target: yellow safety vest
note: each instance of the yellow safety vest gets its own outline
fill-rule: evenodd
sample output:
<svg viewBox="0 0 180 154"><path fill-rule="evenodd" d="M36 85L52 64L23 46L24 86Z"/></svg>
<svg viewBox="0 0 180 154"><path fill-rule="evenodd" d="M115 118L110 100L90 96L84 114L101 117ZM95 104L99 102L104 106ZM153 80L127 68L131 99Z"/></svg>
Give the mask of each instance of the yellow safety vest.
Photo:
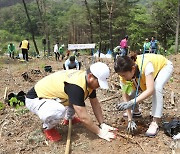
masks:
<svg viewBox="0 0 180 154"><path fill-rule="evenodd" d="M91 89L88 87L87 86L86 77L86 73L85 71L73 70L67 70L63 71L59 71L50 75L47 76L39 81L35 86L35 90L37 94L38 97L43 98L51 98L49 99L59 98L65 102L64 105L69 105L68 99L68 95L64 92L65 82L72 84L74 84L82 88L84 92L84 100L92 93L93 89Z"/></svg>
<svg viewBox="0 0 180 154"><path fill-rule="evenodd" d="M153 76L154 78L155 79L159 72L167 63L167 59L163 56L158 54L154 54L150 53L151 54L145 54L144 57L143 63L141 76L140 81L140 87L142 91L145 91L146 89L146 84L145 69L148 62L151 62L154 68ZM143 55L138 55L135 63L138 65L139 71L141 68L142 59ZM120 78L121 82L125 84L126 80L121 77ZM138 78L136 78L136 81L138 81Z"/></svg>
<svg viewBox="0 0 180 154"><path fill-rule="evenodd" d="M21 45L21 49L28 49L28 41L27 40L23 40Z"/></svg>

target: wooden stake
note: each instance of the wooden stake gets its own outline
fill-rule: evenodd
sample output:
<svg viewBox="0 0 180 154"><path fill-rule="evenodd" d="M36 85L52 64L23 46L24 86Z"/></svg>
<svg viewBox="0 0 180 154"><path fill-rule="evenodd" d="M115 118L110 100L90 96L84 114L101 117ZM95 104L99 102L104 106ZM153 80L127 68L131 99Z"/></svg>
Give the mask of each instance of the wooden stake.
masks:
<svg viewBox="0 0 180 154"><path fill-rule="evenodd" d="M70 145L71 137L72 123L72 119L69 119L69 122L68 133L66 145L65 154L69 154L70 150Z"/></svg>
<svg viewBox="0 0 180 154"><path fill-rule="evenodd" d="M7 90L8 88L6 86L4 96L4 101L6 99L7 95Z"/></svg>
<svg viewBox="0 0 180 154"><path fill-rule="evenodd" d="M99 101L100 103L103 102L113 99L114 99L118 97L118 94L116 94L114 95L109 97L104 99L105 100L101 100Z"/></svg>
<svg viewBox="0 0 180 154"><path fill-rule="evenodd" d="M174 93L175 92L171 91L171 104L174 105L175 103L174 99L175 95L174 97Z"/></svg>

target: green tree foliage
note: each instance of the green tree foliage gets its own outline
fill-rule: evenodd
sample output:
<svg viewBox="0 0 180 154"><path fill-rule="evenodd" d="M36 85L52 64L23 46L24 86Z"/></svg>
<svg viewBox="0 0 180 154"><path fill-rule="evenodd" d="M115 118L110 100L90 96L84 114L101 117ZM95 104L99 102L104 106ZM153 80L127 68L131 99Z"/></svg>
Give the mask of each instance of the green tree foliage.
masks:
<svg viewBox="0 0 180 154"><path fill-rule="evenodd" d="M1 8L14 5L18 3L21 3L23 1L21 0L0 0L0 5L1 3L0 8ZM32 0L25 0L28 2L34 1Z"/></svg>
<svg viewBox="0 0 180 154"><path fill-rule="evenodd" d="M172 39L174 43L176 26L176 22L175 20L177 16L177 8L178 0L163 0L159 1L155 1L152 6L153 9L152 14L152 19L153 23L152 25L154 29L154 33L157 37L161 43L163 47L167 49L168 48L172 45Z"/></svg>
<svg viewBox="0 0 180 154"><path fill-rule="evenodd" d="M131 50L138 50L143 47L143 42L146 37L156 36L163 48L167 49L174 43L175 35L175 29L176 25L174 19L176 18L177 0L154 0L150 1L138 0L115 0L114 2L112 16L112 40L114 47L118 45L120 41L126 34L129 35L129 45L131 46ZM47 4L43 10L43 17L48 28L48 33L51 41L51 45L57 41L61 44L76 43L90 43L90 29L86 7L83 0L38 0ZM27 37L31 38L29 25L22 3L18 0L11 1L0 0L0 7L3 3L3 7L0 11L0 43L5 43L8 41L16 41L18 42ZM31 20L33 29L36 36L39 40L40 43L44 35L43 24L40 18L36 1L32 0L28 0L27 7ZM108 11L106 7L106 1L111 5L112 1L102 0L102 4L101 8L102 14L102 49L105 53L109 48L109 24ZM99 37L99 15L98 0L87 0L92 17L93 32L93 41L98 45ZM1 45L0 49L2 49Z"/></svg>
<svg viewBox="0 0 180 154"><path fill-rule="evenodd" d="M0 24L0 28L5 30L11 33L12 34L16 34L20 36L23 35L27 37L30 33L30 30L27 18L25 13L24 10L23 6L20 4L15 5L17 6L13 6L6 8L1 9L0 18ZM36 34L39 34L38 29L36 24L39 19L37 17L37 8L35 8L35 4L34 6L33 4L29 6L30 13L32 17L32 21L33 29L34 29Z"/></svg>
<svg viewBox="0 0 180 154"><path fill-rule="evenodd" d="M146 11L146 8L143 6L138 5L138 6L135 7L131 9L130 14L130 18L131 22L128 27L128 33L130 34L131 50L143 49L143 45L145 38L150 38L152 34L152 29L150 25L151 25L151 20L150 13L149 15Z"/></svg>
<svg viewBox="0 0 180 154"><path fill-rule="evenodd" d="M138 0L134 1L135 0L116 0L114 6L113 11L112 24L113 42L114 42L113 46L115 46L119 45L120 40L123 39L126 34L131 34L128 32L128 28L131 22L130 17L131 9L137 4ZM102 29L103 33L102 36L103 40L102 44L104 48L106 51L109 49L109 30L108 23L108 11L105 4L105 0L103 1L102 2ZM97 14L98 14L98 5L96 0L91 6L93 14L94 24L95 29L94 34L97 41L98 34L97 29L98 31L97 25L98 27L99 22Z"/></svg>

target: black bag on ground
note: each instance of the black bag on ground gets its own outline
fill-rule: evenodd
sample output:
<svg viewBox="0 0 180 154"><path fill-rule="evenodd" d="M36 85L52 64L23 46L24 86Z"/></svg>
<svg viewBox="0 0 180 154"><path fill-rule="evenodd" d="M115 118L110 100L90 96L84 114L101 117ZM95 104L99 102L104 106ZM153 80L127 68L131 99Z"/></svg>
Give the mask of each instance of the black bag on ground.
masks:
<svg viewBox="0 0 180 154"><path fill-rule="evenodd" d="M52 67L50 66L45 66L44 68L45 72L52 72Z"/></svg>
<svg viewBox="0 0 180 154"><path fill-rule="evenodd" d="M175 119L169 122L165 122L163 123L163 127L165 134L166 134L171 137L178 134L179 132L180 134L180 120L177 120Z"/></svg>
<svg viewBox="0 0 180 154"><path fill-rule="evenodd" d="M25 97L26 93L23 92L25 91L21 91L17 94L16 98L17 96L17 100L21 100L20 101L25 103Z"/></svg>
<svg viewBox="0 0 180 154"><path fill-rule="evenodd" d="M13 93L9 93L11 94L8 94L8 98L7 102L10 107L10 102L8 101L10 101L12 97L16 97L17 96Z"/></svg>

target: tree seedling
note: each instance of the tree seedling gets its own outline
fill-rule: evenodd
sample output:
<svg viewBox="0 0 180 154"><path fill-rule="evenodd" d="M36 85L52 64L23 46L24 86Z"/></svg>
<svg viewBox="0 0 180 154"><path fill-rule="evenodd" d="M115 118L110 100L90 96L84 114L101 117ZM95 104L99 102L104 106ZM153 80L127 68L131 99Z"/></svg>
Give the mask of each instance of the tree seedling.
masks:
<svg viewBox="0 0 180 154"><path fill-rule="evenodd" d="M3 110L5 108L5 104L1 102L0 103L0 110Z"/></svg>
<svg viewBox="0 0 180 154"><path fill-rule="evenodd" d="M174 79L173 78L172 76L170 79L171 84L172 83Z"/></svg>
<svg viewBox="0 0 180 154"><path fill-rule="evenodd" d="M15 97L12 97L9 101L10 106L15 108L18 109L19 109L19 107L26 105L24 104L25 103L19 100Z"/></svg>

